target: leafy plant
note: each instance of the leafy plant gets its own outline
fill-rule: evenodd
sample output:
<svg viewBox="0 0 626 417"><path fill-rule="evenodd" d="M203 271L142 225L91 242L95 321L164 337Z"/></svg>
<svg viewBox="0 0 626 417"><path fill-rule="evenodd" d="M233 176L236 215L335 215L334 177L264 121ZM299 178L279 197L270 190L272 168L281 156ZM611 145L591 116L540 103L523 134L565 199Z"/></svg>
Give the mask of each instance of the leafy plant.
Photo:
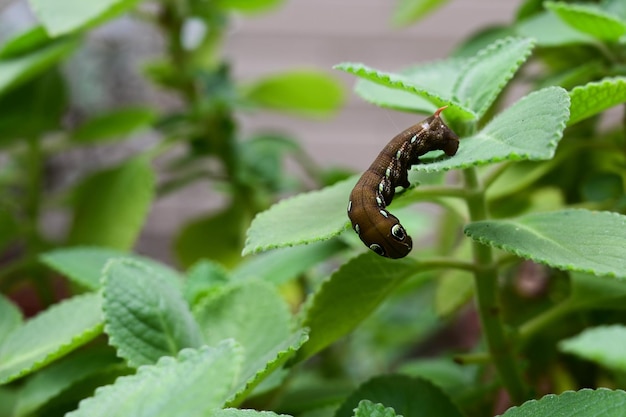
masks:
<svg viewBox="0 0 626 417"><path fill-rule="evenodd" d="M584 4L524 1L512 26L484 30L459 46L452 57L433 63L419 64L398 72L385 72L360 63L341 63L336 68L359 77L355 90L362 98L383 107L427 114L446 104L445 119L462 139L456 155L445 159L439 151L426 155L410 174L411 187L396 198L390 210L401 217L415 241L425 242L405 259L389 260L366 250L349 226L345 208L356 176L318 190L284 199L256 216L248 230L243 260L228 268L208 259L199 261L182 273L146 258L102 247L70 247L45 251L39 258L45 267L62 275L77 289L76 295L26 320L10 301L0 296L0 402L6 415L132 416L247 415L421 416L488 415L519 416L588 415L623 415L624 355L618 347L625 334L626 260L625 125L603 120L609 108L626 102L623 69L626 11L619 0ZM462 349L436 336L459 322L467 339ZM219 227L240 213L232 207L204 223L226 235ZM416 213L413 206L424 201L434 202L442 208L436 219ZM443 2L405 2L403 8L426 9ZM145 172L145 159L134 158L127 167ZM123 232L108 235L125 242L133 241ZM77 23L68 22L53 27L60 32ZM474 318L480 321L481 332L475 331ZM262 94L263 88L252 88L250 94ZM161 67L161 76L174 73ZM438 358L425 356L434 349ZM332 273L327 266L341 264ZM523 86L527 92L513 97Z"/></svg>

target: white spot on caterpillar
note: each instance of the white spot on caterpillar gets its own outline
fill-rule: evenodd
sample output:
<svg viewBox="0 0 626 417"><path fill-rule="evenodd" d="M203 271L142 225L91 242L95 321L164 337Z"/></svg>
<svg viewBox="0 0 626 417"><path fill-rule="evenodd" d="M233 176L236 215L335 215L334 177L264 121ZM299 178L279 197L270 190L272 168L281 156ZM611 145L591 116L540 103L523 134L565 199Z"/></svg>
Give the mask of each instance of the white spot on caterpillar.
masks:
<svg viewBox="0 0 626 417"><path fill-rule="evenodd" d="M400 160L402 156L402 148L400 149L396 152L396 159Z"/></svg>
<svg viewBox="0 0 626 417"><path fill-rule="evenodd" d="M360 228L359 224L355 224L354 227L355 232L359 235L360 235Z"/></svg>
<svg viewBox="0 0 626 417"><path fill-rule="evenodd" d="M376 201L378 205L378 206L382 207L383 206L383 202L379 195L376 196Z"/></svg>
<svg viewBox="0 0 626 417"><path fill-rule="evenodd" d="M423 122L421 125L421 126L424 130L428 130L430 126L427 122Z"/></svg>
<svg viewBox="0 0 626 417"><path fill-rule="evenodd" d="M385 174L386 178L390 178L391 173L391 169L389 166L386 170Z"/></svg>
<svg viewBox="0 0 626 417"><path fill-rule="evenodd" d="M352 202L353 201L349 200L347 211L350 212L352 207Z"/></svg>
<svg viewBox="0 0 626 417"><path fill-rule="evenodd" d="M384 181L381 181L379 184L378 188L380 193L383 193L384 191Z"/></svg>
<svg viewBox="0 0 626 417"><path fill-rule="evenodd" d="M418 134L414 134L416 135L413 135L410 141L411 144L415 143L416 139L417 141Z"/></svg>
<svg viewBox="0 0 626 417"><path fill-rule="evenodd" d="M379 210L380 214L386 218L388 218L388 213L384 210Z"/></svg>

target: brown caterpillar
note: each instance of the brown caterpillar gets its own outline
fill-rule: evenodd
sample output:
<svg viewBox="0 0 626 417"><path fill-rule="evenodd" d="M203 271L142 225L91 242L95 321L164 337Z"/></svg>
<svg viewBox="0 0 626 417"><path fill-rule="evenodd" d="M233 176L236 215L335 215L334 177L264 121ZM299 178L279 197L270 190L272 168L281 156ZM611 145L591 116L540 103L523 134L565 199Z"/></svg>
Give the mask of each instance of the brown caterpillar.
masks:
<svg viewBox="0 0 626 417"><path fill-rule="evenodd" d="M392 202L396 186L409 187L408 172L411 166L420 162L419 157L432 150L443 150L447 156L455 155L459 144L458 136L442 121L440 114L447 106L440 108L430 117L419 123L408 128L397 135L386 145L368 169L361 177L351 192L347 210L353 228L368 248L380 255L395 259L404 257L412 250L412 240L396 217L391 214L384 208Z"/></svg>

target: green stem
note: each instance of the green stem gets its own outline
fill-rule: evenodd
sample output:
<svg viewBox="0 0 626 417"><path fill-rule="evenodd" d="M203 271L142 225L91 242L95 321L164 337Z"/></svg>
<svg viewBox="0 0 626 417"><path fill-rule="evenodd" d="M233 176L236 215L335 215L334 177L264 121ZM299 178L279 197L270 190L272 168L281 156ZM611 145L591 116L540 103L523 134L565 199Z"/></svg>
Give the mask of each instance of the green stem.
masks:
<svg viewBox="0 0 626 417"><path fill-rule="evenodd" d="M528 340L544 328L548 326L570 312L569 304L565 302L565 303L558 304L536 316L519 327L517 332L520 342L523 343Z"/></svg>
<svg viewBox="0 0 626 417"><path fill-rule="evenodd" d="M471 272L476 272L476 268L475 264L470 262L444 257L436 258L438 257L435 257L419 262L420 270L443 269L456 269L463 270Z"/></svg>
<svg viewBox="0 0 626 417"><path fill-rule="evenodd" d="M476 268L474 275L478 311L480 316L484 334L493 363L499 375L501 381L514 403L520 403L527 398L527 390L521 376L513 350L506 336L502 316L502 310L498 297L498 280L497 267L494 261L493 253L490 247L475 241L472 244L473 256ZM471 221L480 221L488 218L484 188L480 183L475 168L470 168L463 171L466 186L471 195L467 200Z"/></svg>

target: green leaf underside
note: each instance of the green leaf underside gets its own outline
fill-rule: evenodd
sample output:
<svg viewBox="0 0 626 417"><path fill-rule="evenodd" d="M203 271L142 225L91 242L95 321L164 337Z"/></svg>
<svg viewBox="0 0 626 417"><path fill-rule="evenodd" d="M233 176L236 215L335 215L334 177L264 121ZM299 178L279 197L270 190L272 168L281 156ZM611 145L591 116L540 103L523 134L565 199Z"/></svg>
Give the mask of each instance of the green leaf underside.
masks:
<svg viewBox="0 0 626 417"><path fill-rule="evenodd" d="M618 280L606 277L601 277L574 271L571 275L571 288L569 297L561 304L564 309L571 311L594 308L613 309L622 309L626 308L626 281Z"/></svg>
<svg viewBox="0 0 626 417"><path fill-rule="evenodd" d="M88 2L81 0L29 0L31 7L50 35L56 36L74 31L81 28L120 14L134 6L139 0L102 0L95 2Z"/></svg>
<svg viewBox="0 0 626 417"><path fill-rule="evenodd" d="M256 387L271 374L282 367L308 340L308 331L301 329L283 340L263 354L259 356L253 361L248 361L248 366L243 369L237 384L232 391L232 394L227 401L227 405L232 406L240 404L248 395Z"/></svg>
<svg viewBox="0 0 626 417"><path fill-rule="evenodd" d="M419 271L418 263L410 258L390 260L368 252L350 260L339 268L319 289L310 300L304 315L303 326L310 328L310 340L303 347L299 354L301 359L311 356L350 332L376 309L397 286Z"/></svg>
<svg viewBox="0 0 626 417"><path fill-rule="evenodd" d="M336 236L346 229L348 220L346 211L350 192L359 178L355 176L321 190L302 194L280 201L265 212L260 213L256 216L247 232L246 244L243 251L243 255L270 249L295 245L323 240Z"/></svg>
<svg viewBox="0 0 626 417"><path fill-rule="evenodd" d="M89 120L77 128L72 134L71 139L74 141L84 143L97 143L110 140L123 138L134 133L139 130L147 127L153 123L156 117L154 109L147 107L131 107L129 108L117 109L97 116Z"/></svg>
<svg viewBox="0 0 626 417"><path fill-rule="evenodd" d="M609 41L617 41L620 37L626 33L626 23L606 12L594 5L576 4L568 4L561 2L546 1L543 5L555 14L568 25L579 31L590 35L598 39Z"/></svg>
<svg viewBox="0 0 626 417"><path fill-rule="evenodd" d="M449 158L431 161L424 157L426 163L415 166L418 171L434 171L456 169L484 165L505 160L546 160L552 158L569 116L569 97L566 91L559 87L548 87L525 96L510 107L498 115L481 130L478 134L462 139L456 155Z"/></svg>
<svg viewBox="0 0 626 417"><path fill-rule="evenodd" d="M361 400L354 412L354 417L395 417L396 415L395 410L390 407L385 407L383 404L377 403L376 404L368 400Z"/></svg>
<svg viewBox="0 0 626 417"><path fill-rule="evenodd" d="M109 343L116 347L119 356L123 357L133 367L155 363L163 356L175 356L182 348L198 348L202 343L202 335L178 287L154 270L137 261L128 259L114 259L106 265L103 274L103 307L106 324L105 331L109 336Z"/></svg>
<svg viewBox="0 0 626 417"><path fill-rule="evenodd" d="M532 400L525 403L520 406L511 408L504 413L501 417L552 417L556 416L579 417L589 417L590 415L606 417L623 417L626 406L626 392L619 390L612 390L600 388L596 390L584 389L576 392L572 391L568 391L558 395L547 395L538 400Z"/></svg>
<svg viewBox="0 0 626 417"><path fill-rule="evenodd" d="M355 92L365 100L374 104L384 107L395 109L413 111L428 114L433 113L438 107L425 98L403 90L389 87L367 79L359 79L355 86ZM431 92L443 97L452 97L454 82L459 76L465 60L457 59L448 59L411 67L401 71L401 75L406 78L422 85L427 85Z"/></svg>
<svg viewBox="0 0 626 417"><path fill-rule="evenodd" d="M576 87L569 93L571 100L571 116L568 124L570 125L595 115L616 105L626 102L626 77L616 77L614 78L608 78L595 82L591 82L583 86Z"/></svg>
<svg viewBox="0 0 626 417"><path fill-rule="evenodd" d="M455 100L463 106L472 109L479 119L484 115L504 87L530 55L535 42L530 39L513 38L509 37L495 42L479 52L462 67L461 74L454 85L453 89Z"/></svg>
<svg viewBox="0 0 626 417"><path fill-rule="evenodd" d="M141 158L136 158L127 161L116 167L98 172L84 181L79 188L76 198L74 217L70 232L70 243L75 244L105 246L122 250L128 250L133 246L147 216L154 195L155 181L155 176L148 160Z"/></svg>
<svg viewBox="0 0 626 417"><path fill-rule="evenodd" d="M594 362L608 369L618 372L622 372L626 371L626 358L623 347L626 343L626 327L622 325L613 325L609 326L605 326L589 328L576 336L559 342L559 349L563 352L572 354L584 359Z"/></svg>
<svg viewBox="0 0 626 417"><path fill-rule="evenodd" d="M9 334L4 342L0 347L0 384L5 383L37 370L58 358L83 345L101 333L103 324L100 295L93 293L77 296L54 305L37 316L29 320Z"/></svg>
<svg viewBox="0 0 626 417"><path fill-rule="evenodd" d="M343 104L343 92L342 88L335 79L323 73L314 71L293 71L285 73L273 75L259 79L245 89L245 97L260 105L268 108L319 117L329 116Z"/></svg>
<svg viewBox="0 0 626 417"><path fill-rule="evenodd" d="M161 358L156 365L148 365L140 367L135 375L118 378L115 383L98 389L94 396L82 401L77 410L66 415L70 417L184 417L195 415L208 415L212 409L221 408L226 400L239 372L243 356L240 348L233 340L221 342L216 348L203 347L199 349L184 349L176 358L168 357Z"/></svg>
<svg viewBox="0 0 626 417"><path fill-rule="evenodd" d="M626 246L626 216L608 212L598 212L576 209L570 209L554 212L533 214L509 220L489 220L472 223L465 227L465 234L484 244L496 247L521 257L564 270L587 272L596 275L604 275L626 279L626 258L623 251Z"/></svg>
<svg viewBox="0 0 626 417"><path fill-rule="evenodd" d="M30 53L13 58L0 60L0 94L1 94L29 80L47 70L66 56L73 51L77 44L76 40L63 40L52 43Z"/></svg>
<svg viewBox="0 0 626 417"><path fill-rule="evenodd" d="M41 261L50 268L62 274L75 283L90 289L96 290L101 287L101 281L102 271L107 262L114 258L134 259L147 265L151 268L155 270L161 275L167 277L172 283L179 284L182 279L180 275L174 270L165 265L148 258L112 249L95 247L72 247L57 249L47 252L40 256Z"/></svg>
<svg viewBox="0 0 626 417"><path fill-rule="evenodd" d="M334 417L352 417L354 408L358 405L361 400L366 399L374 403L380 403L388 407L392 407L396 414L404 416L435 416L458 417L462 416L459 410L443 392L440 388L423 379L399 375L387 375L374 378L363 384L348 397L336 412Z"/></svg>
<svg viewBox="0 0 626 417"><path fill-rule="evenodd" d="M446 110L446 114L451 117L463 120L473 120L478 117L468 108L463 107L456 103L451 96L441 96L434 92L432 87L425 84L419 84L414 80L401 75L377 70L360 63L342 63L333 67L335 68L350 73L359 77L387 87L401 90L418 96L426 99L438 107L447 105L450 107Z"/></svg>
<svg viewBox="0 0 626 417"><path fill-rule="evenodd" d="M9 334L23 323L23 317L21 312L18 307L0 293L0 317L2 318L0 321L0 346Z"/></svg>
<svg viewBox="0 0 626 417"><path fill-rule="evenodd" d="M561 46L575 44L586 44L593 43L594 39L590 36L580 32L568 25L555 15L549 12L543 12L535 15L516 24L516 31L519 35L535 39L538 46L549 47Z"/></svg>

